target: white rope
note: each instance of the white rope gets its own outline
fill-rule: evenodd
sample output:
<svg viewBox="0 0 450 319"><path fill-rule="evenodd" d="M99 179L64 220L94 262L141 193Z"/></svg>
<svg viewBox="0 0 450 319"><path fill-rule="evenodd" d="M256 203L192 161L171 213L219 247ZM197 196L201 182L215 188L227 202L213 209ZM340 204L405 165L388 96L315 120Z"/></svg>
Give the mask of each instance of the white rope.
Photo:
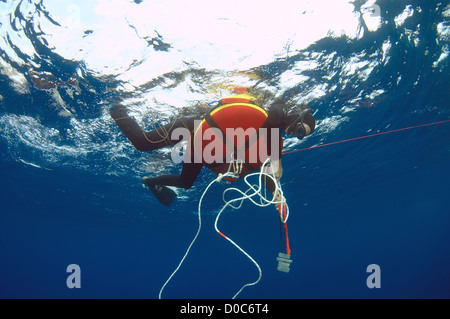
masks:
<svg viewBox="0 0 450 319"><path fill-rule="evenodd" d="M250 187L244 192L237 188L231 187L225 190L223 194L223 199L225 203L225 208L228 204L229 206L235 209L239 209L242 205L243 201L247 199L257 206L262 207L268 206L274 204L282 204L286 206L286 216L284 219L281 215L281 222L286 223L289 216L289 209L287 205L284 201L283 191L273 172L268 172L268 167L272 164L269 157L263 164L259 172L249 174L244 177L244 182ZM262 195L263 185L263 177L271 179L275 186L275 190L273 196L271 200L267 200L266 196ZM225 200L225 194L230 191L234 191L238 192L241 196L229 201ZM258 185L253 185L249 182L249 178L254 176L258 176ZM234 206L231 204L237 201L241 202L238 206ZM252 198L255 196L261 200L258 202ZM253 190L253 192L249 196L247 193ZM226 177L227 172L223 177Z"/></svg>
<svg viewBox="0 0 450 319"><path fill-rule="evenodd" d="M286 216L284 220L281 213L280 218L283 223L286 223L289 215L289 209L284 201L283 192L273 172L269 173L267 169L271 162L269 157L263 164L259 172L246 175L244 178L245 183L249 186L248 190L244 192L237 188L231 187L225 190L222 196L225 204L219 212L215 221L215 230L238 249L249 259L254 263L258 270L259 275L256 281L243 285L239 291L231 299L235 299L242 291L246 287L255 285L261 280L262 272L258 263L245 251L241 247L228 237L222 234L218 228L218 222L221 215L227 206L238 209L242 206L243 201L247 199L257 206L264 207L273 204L281 204L286 206ZM198 218L199 224L197 232L187 249L183 257L176 268L161 288L159 294L159 299L161 299L163 290L175 274L180 268L189 253L191 248L195 242L200 232L202 223L201 220L201 208L203 200L208 190L214 183L219 182L223 179L229 177L236 178L241 172L243 163L235 160L230 163L228 171L224 174L219 174L216 179L210 182L204 191L200 199L198 207ZM262 194L263 184L263 177L272 179L275 186L275 191L271 200L269 200ZM241 196L228 201L225 200L225 194L230 191L237 191ZM252 185L247 179L254 176L259 176L258 185ZM259 197L259 203L253 199L254 195ZM233 206L233 203L240 201L239 206ZM251 190L253 193L248 194Z"/></svg>
<svg viewBox="0 0 450 319"><path fill-rule="evenodd" d="M175 274L179 269L187 256L189 253L191 248L195 242L201 230L202 224L200 209L201 209L201 205L203 198L204 195L211 186L217 181L219 177L218 178L214 180L208 185L203 194L199 202L198 215L198 220L199 222L197 231L193 239L187 249L183 257L179 263L177 267L170 276L164 284L160 290L159 295L159 299L161 299L162 293L164 289L169 282Z"/></svg>
<svg viewBox="0 0 450 319"><path fill-rule="evenodd" d="M256 173L249 174L244 177L244 182L249 186L248 190L244 192L237 188L230 187L223 192L223 199L225 203L224 207L219 212L215 221L215 230L242 252L245 256L253 262L258 269L259 275L256 281L243 285L237 293L231 298L234 299L241 293L243 289L249 286L256 285L261 280L262 272L259 265L252 257L230 238L222 234L218 228L218 222L221 215L228 205L234 209L239 209L242 205L244 200L248 199L257 206L262 207L274 204L281 204L286 205L287 215L286 213L286 218L280 217L282 222L286 224L289 214L289 208L283 200L283 193L280 185L276 179L272 171L270 175L266 170L271 163L269 158L263 164L260 171ZM271 200L269 200L262 194L263 184L263 177L272 179L276 188ZM228 201L225 200L225 194L230 191L237 191L241 196ZM248 180L253 176L258 176L258 185L252 185ZM233 203L240 201L239 206L233 206ZM259 198L259 202L253 199L254 195ZM275 200L279 194L280 200ZM253 193L248 194L251 190Z"/></svg>
<svg viewBox="0 0 450 319"><path fill-rule="evenodd" d="M181 260L177 267L172 273L161 288L159 292L159 294L158 298L161 299L162 299L162 293L166 286L175 274L179 269L187 256L192 246L196 240L200 231L201 227L200 223L198 229L198 230L195 236L185 253L185 254Z"/></svg>

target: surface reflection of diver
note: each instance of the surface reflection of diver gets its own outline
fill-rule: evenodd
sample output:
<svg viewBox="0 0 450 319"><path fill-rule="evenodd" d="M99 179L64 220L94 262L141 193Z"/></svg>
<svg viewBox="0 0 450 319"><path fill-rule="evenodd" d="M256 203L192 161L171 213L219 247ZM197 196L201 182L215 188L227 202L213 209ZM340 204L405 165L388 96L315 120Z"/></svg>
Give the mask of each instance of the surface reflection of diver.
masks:
<svg viewBox="0 0 450 319"><path fill-rule="evenodd" d="M235 95L227 96L216 102L213 108L205 113L196 116L178 117L170 123L149 131L144 131L133 118L129 117L125 106L117 105L111 113L112 118L137 150L149 151L175 145L182 140L181 136L171 135L178 128L186 128L190 133L190 140L185 154L183 166L180 175L164 175L150 178L144 176L143 181L162 204L169 206L176 197L176 193L166 186L188 189L192 186L204 165L218 174L227 172L229 165L227 159L240 152L245 155L241 158L243 163L242 170L238 175L237 180L253 171L261 168L266 156L272 158L272 169L279 182L282 174L281 153L283 145L280 130L284 130L286 134L302 138L312 133L315 128L315 120L309 107L302 105L290 108L281 100L276 100L271 103L267 110L257 104L256 99L247 93L246 89L239 89L234 91ZM217 143L217 138L221 139L223 146L223 160L208 161L202 156L209 143ZM241 129L247 132L254 132L254 136L246 135L242 141L233 137L231 143L227 135L228 129ZM268 181L266 186L273 195L276 187L272 181ZM210 129L217 134L213 137L205 138L204 131ZM279 140L277 149L273 151L272 142L273 137ZM251 155L255 150L259 154L266 154L262 157L258 156L252 160ZM200 126L194 127L196 121L202 120ZM278 134L273 134L274 128Z"/></svg>

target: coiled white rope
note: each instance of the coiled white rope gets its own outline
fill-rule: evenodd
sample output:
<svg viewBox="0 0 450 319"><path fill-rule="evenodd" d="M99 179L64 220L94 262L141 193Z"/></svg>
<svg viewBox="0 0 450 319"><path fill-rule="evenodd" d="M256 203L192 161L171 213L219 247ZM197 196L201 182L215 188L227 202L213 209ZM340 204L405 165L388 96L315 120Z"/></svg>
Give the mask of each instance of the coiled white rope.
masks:
<svg viewBox="0 0 450 319"><path fill-rule="evenodd" d="M261 280L262 274L260 266L251 256L232 240L219 231L218 222L221 215L225 208L229 206L235 209L239 209L242 205L243 201L247 199L257 206L264 207L273 204L286 205L286 213L285 218L280 214L281 223L286 223L289 215L289 209L284 200L283 192L280 185L275 176L273 171L269 169L271 165L271 161L269 157L263 164L259 172L249 174L244 177L244 182L249 186L248 190L244 192L237 188L231 187L225 190L222 196L225 204L219 212L215 220L215 229L219 234L230 242L238 249L249 259L254 263L258 270L259 275L256 281L243 285L237 293L231 299L235 299L242 291L246 287L255 285ZM194 237L181 260L176 268L161 288L159 294L159 299L162 299L162 293L166 286L179 269L189 253L199 234L202 226L201 215L201 209L203 200L207 192L214 183L219 182L228 177L236 178L242 170L242 163L234 159L230 164L228 171L224 174L219 174L216 179L210 182L204 191L200 199L198 207L198 220L199 222L197 231ZM269 178L273 181L275 188L272 199L268 200L263 194L263 176L265 179ZM237 191L241 196L230 200L225 200L225 194L230 191ZM254 185L249 182L249 177L258 176L258 184ZM259 198L259 203L254 199L255 195ZM232 204L240 201L239 205L235 206Z"/></svg>

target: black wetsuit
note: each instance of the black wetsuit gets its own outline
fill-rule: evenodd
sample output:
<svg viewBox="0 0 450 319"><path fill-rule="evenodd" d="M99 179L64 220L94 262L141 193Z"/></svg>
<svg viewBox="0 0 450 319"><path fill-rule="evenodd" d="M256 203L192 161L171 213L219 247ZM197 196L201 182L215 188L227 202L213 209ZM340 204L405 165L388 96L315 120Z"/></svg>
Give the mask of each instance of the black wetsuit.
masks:
<svg viewBox="0 0 450 319"><path fill-rule="evenodd" d="M183 127L189 130L193 134L195 120L201 120L203 116L179 118L172 122L162 126L154 130L146 132L139 126L135 120L127 115L126 107L119 105L111 112L111 115L119 127L136 149L143 151L149 151L175 145L183 139L171 139L173 130L177 128ZM203 166L203 163L196 163L193 158L189 163L184 163L180 175L164 175L152 178L146 181L147 186L151 187L155 185L160 185L171 186L188 189L193 185ZM289 121L286 110L287 106L281 100L272 104L268 111L268 116L266 121L263 126L269 129L269 133L271 128L285 128ZM275 185L266 185L271 192L275 189ZM282 145L280 144L278 158L281 158ZM192 151L192 142L190 148ZM191 151L190 154L195 153Z"/></svg>

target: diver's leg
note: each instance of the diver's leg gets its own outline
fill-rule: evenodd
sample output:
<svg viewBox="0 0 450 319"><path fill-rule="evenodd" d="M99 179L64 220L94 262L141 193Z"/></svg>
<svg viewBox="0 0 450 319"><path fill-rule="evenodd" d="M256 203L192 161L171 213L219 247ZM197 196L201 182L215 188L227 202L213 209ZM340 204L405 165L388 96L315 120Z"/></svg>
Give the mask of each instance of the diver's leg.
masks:
<svg viewBox="0 0 450 319"><path fill-rule="evenodd" d="M157 129L147 132L142 129L134 119L127 115L126 107L122 105L118 105L110 114L125 135L135 147L137 149L141 151L149 151L162 148L168 146L174 145L182 140L184 136L175 136L172 140L172 132L178 128L185 128L189 130L193 129L193 119L177 119L170 123L159 127Z"/></svg>
<svg viewBox="0 0 450 319"><path fill-rule="evenodd" d="M172 186L180 188L188 189L192 186L196 179L202 168L203 164L195 163L184 163L183 166L182 171L180 175L165 175L152 178L146 177L142 179L143 183L147 185L152 193L153 193L159 202L168 207L177 196L175 192L166 186Z"/></svg>
<svg viewBox="0 0 450 319"><path fill-rule="evenodd" d="M191 138L184 156L184 161L180 175L165 175L152 178L144 177L143 181L149 188L158 200L163 204L167 206L176 198L176 192L165 186L172 186L180 188L189 189L193 184L197 178L203 166L203 163L196 161L195 153L193 151L193 139Z"/></svg>
<svg viewBox="0 0 450 319"><path fill-rule="evenodd" d="M143 177L143 181L150 189L157 185L166 186L170 186L187 189L191 188L193 184L198 176L203 166L203 163L184 163L182 170L180 175L164 175L151 178L147 177Z"/></svg>

